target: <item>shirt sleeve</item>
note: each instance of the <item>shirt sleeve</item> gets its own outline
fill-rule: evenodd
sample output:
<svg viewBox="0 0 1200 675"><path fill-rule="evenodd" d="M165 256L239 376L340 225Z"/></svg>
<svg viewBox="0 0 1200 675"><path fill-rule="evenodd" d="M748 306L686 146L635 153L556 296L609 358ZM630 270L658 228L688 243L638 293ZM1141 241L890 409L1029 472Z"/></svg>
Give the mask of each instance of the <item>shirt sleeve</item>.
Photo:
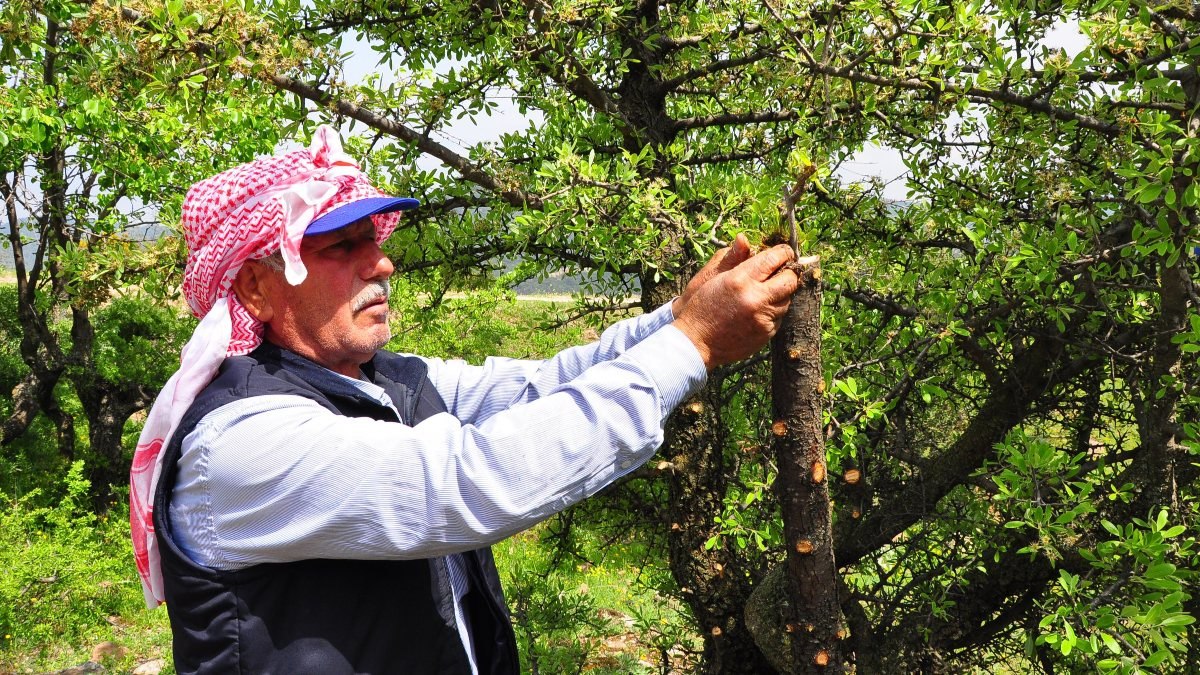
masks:
<svg viewBox="0 0 1200 675"><path fill-rule="evenodd" d="M474 366L460 360L423 359L429 364L429 377L453 416L467 423L479 422L502 410L537 399L578 376L594 365L614 359L673 321L672 302L668 302L652 312L618 322L604 331L598 340L592 343L567 349L546 360L524 360L489 356L481 366Z"/></svg>
<svg viewBox="0 0 1200 675"><path fill-rule="evenodd" d="M469 423L443 412L414 426L336 415L298 396L259 396L229 404L207 415L186 439L171 514L182 547L196 562L222 569L311 558L419 558L455 553L491 544L591 495L648 460L660 444L666 415L705 382L706 370L692 343L673 326L661 326L640 337L637 326L623 339L571 357L560 368L571 376L556 386L540 384L537 394Z"/></svg>

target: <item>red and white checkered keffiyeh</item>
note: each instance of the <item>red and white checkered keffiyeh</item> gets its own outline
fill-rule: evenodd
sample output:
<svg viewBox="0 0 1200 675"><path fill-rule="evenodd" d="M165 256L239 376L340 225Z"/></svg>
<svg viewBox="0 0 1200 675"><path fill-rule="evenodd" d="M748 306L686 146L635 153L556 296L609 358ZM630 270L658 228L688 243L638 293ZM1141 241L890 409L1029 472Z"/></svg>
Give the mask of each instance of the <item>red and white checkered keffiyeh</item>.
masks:
<svg viewBox="0 0 1200 675"><path fill-rule="evenodd" d="M231 286L243 263L282 250L287 280L292 284L302 283L307 273L298 253L307 226L324 213L361 199L386 196L370 184L356 162L342 151L339 138L329 126L319 126L309 148L244 164L193 185L185 197L182 209L182 224L189 253L182 289L193 313L202 319L181 354L181 366L158 395L139 438L131 467L130 516L135 559L148 608L164 602L161 562L153 522L153 501L162 463L161 451L171 438L181 418L202 389L211 382L224 358L249 353L261 343L263 327L231 293ZM398 223L399 212L372 215L379 242L388 237Z"/></svg>

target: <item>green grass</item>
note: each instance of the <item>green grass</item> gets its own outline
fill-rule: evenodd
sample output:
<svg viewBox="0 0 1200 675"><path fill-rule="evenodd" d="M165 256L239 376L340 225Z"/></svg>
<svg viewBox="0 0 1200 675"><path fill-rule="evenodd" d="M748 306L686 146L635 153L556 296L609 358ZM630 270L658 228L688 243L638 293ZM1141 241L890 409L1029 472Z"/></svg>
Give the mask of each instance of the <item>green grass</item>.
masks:
<svg viewBox="0 0 1200 675"><path fill-rule="evenodd" d="M526 300L518 300L511 293L486 291L463 297L449 297L434 311L427 310L421 295L406 288L401 279L392 297L393 338L387 347L394 351L420 354L426 356L463 359L478 364L489 355L517 358L545 358L566 347L590 341L598 336L597 328L578 320L554 327L570 314L570 303ZM606 325L630 314L606 318Z"/></svg>
<svg viewBox="0 0 1200 675"><path fill-rule="evenodd" d="M165 612L149 612L144 608L130 550L127 514L117 512L101 518L86 510L88 483L81 478L83 464L76 462L64 480L66 497L51 507L36 507L33 493L17 500L0 495L5 507L0 522L0 672L47 672L78 665L93 659L93 650L104 643L112 643L113 649L96 657L110 672L129 672L139 663L164 656L169 649L170 635Z"/></svg>
<svg viewBox="0 0 1200 675"><path fill-rule="evenodd" d="M671 582L660 557L650 556L634 534L624 541L603 541L584 525L576 525L577 557L552 565L552 545L542 539L549 527L545 523L498 544L494 549L514 619L524 672L534 672L531 661L539 659L541 673L586 672L606 674L690 672L695 664L692 656L702 645L678 602L663 596L657 589Z"/></svg>

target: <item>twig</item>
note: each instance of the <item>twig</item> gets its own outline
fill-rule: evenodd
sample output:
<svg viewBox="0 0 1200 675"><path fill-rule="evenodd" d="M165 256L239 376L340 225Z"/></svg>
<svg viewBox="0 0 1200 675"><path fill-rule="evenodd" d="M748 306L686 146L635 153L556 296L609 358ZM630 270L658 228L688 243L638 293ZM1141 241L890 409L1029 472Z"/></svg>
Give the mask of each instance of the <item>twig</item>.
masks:
<svg viewBox="0 0 1200 675"><path fill-rule="evenodd" d="M789 189L785 187L781 204L781 221L786 224L789 229L789 242L794 253L799 257L797 227L795 213L796 206L806 190L807 183L816 170L816 165L806 162L798 174L795 184Z"/></svg>

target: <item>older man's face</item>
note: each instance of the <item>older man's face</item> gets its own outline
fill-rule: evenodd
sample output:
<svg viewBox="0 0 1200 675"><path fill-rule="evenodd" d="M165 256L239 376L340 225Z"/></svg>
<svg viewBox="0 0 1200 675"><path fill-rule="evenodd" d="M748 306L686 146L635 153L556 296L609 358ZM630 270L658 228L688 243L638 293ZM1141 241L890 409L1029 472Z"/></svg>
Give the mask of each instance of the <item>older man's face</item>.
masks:
<svg viewBox="0 0 1200 675"><path fill-rule="evenodd" d="M264 285L271 311L266 328L267 339L344 375L357 378L360 366L391 338L388 320L387 281L395 269L375 240L375 228L369 217L330 233L304 237L301 248L301 257L308 271L307 279L298 286L290 286L279 272Z"/></svg>

